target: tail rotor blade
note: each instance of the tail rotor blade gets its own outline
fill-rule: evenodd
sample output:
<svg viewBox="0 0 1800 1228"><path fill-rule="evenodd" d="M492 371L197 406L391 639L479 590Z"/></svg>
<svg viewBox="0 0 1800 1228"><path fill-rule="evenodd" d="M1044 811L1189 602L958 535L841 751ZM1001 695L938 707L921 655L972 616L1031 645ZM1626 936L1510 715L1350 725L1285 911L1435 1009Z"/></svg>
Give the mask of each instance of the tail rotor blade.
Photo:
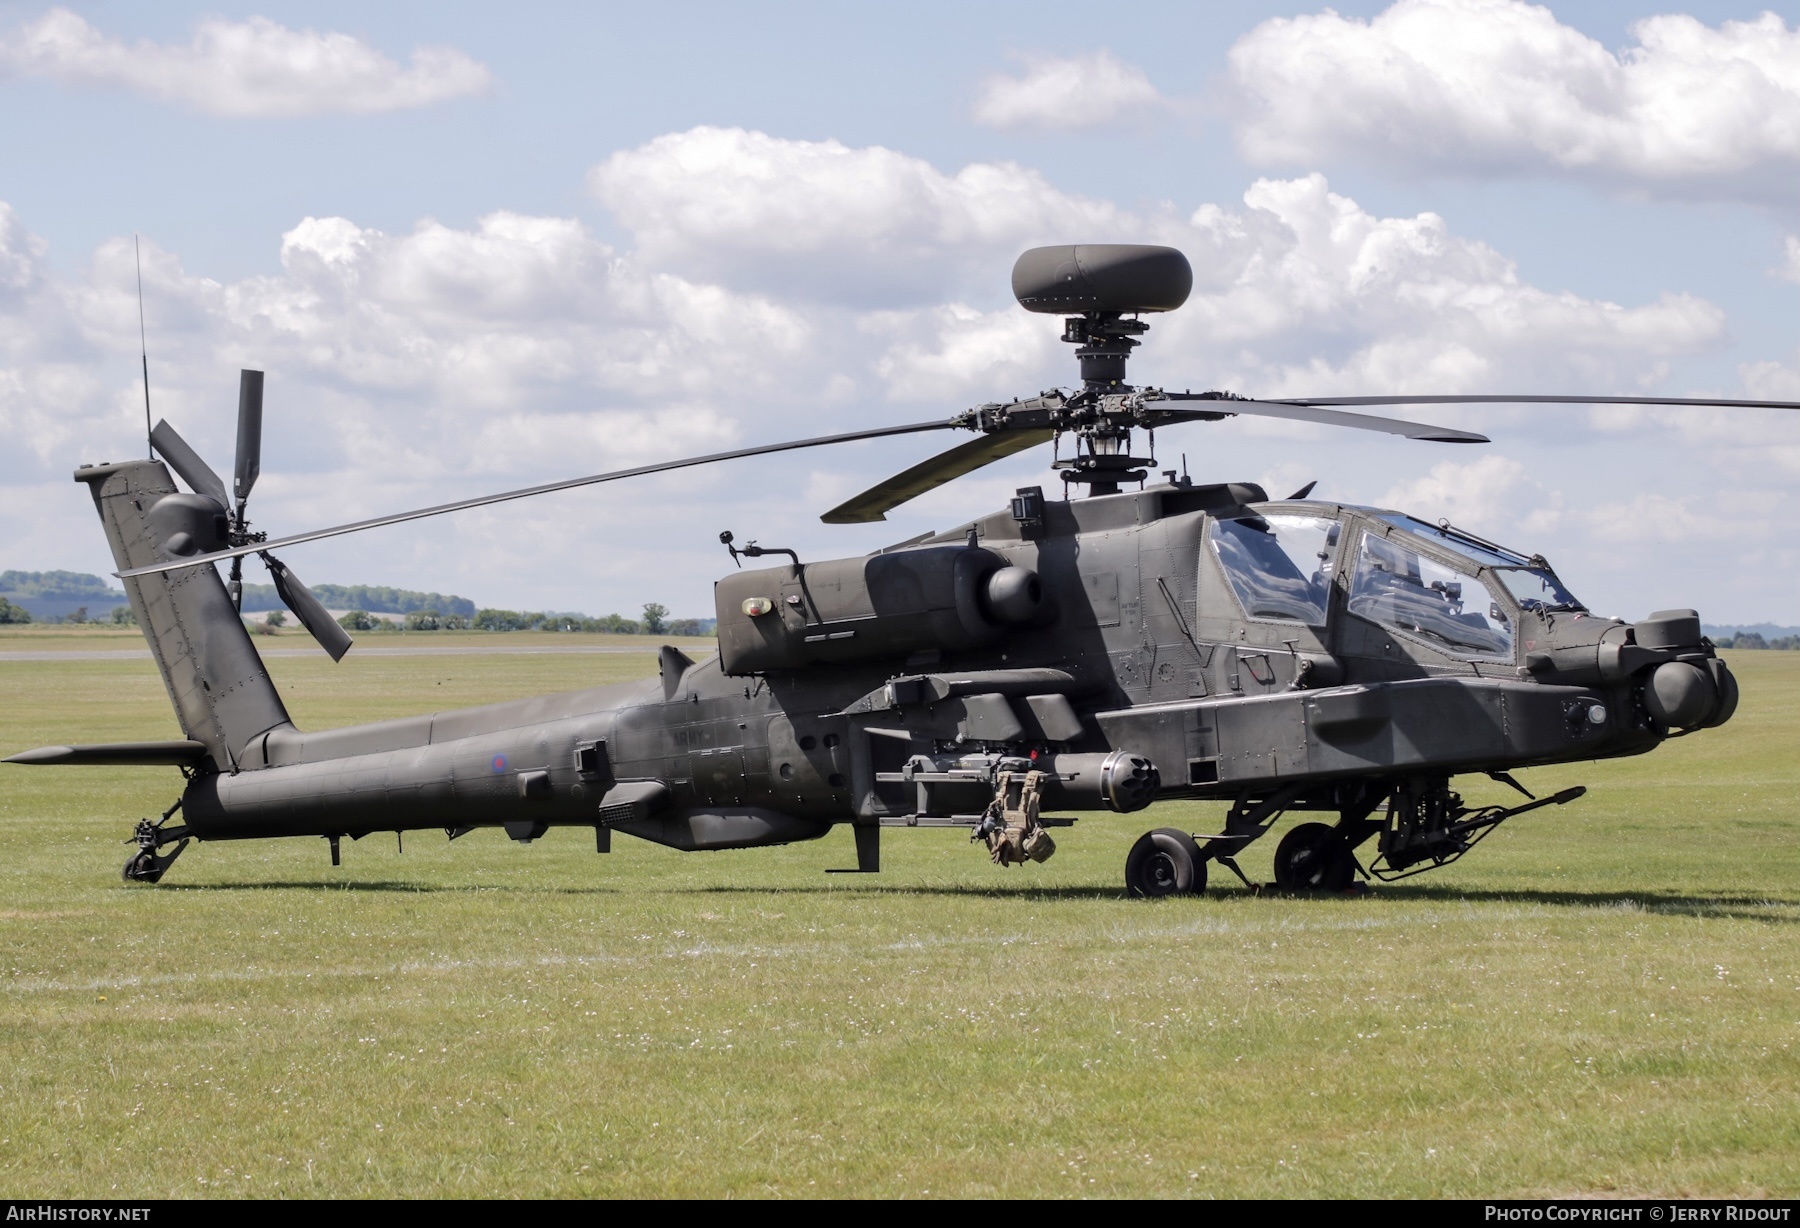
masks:
<svg viewBox="0 0 1800 1228"><path fill-rule="evenodd" d="M223 507L230 507L230 501L223 482L212 468L198 455L166 420L160 420L151 434L151 441L155 449L169 464L194 492L215 500Z"/></svg>
<svg viewBox="0 0 1800 1228"><path fill-rule="evenodd" d="M330 615L324 606L286 565L264 552L262 558L268 569L279 597L334 661L340 661L353 644L353 639Z"/></svg>
<svg viewBox="0 0 1800 1228"><path fill-rule="evenodd" d="M260 473L264 372L246 369L241 371L234 481L234 493L239 504L247 499Z"/></svg>

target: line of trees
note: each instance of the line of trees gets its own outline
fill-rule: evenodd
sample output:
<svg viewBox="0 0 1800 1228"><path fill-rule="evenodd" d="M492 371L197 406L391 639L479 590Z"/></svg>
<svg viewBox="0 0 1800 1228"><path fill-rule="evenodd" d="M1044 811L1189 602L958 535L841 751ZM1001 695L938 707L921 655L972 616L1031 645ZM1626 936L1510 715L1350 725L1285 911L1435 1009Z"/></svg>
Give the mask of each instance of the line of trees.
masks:
<svg viewBox="0 0 1800 1228"><path fill-rule="evenodd" d="M614 613L596 618L576 613L526 612L495 608L478 609L472 617L429 610L407 613L400 625L377 617L372 612L358 609L349 611L337 620L347 630L355 632L382 630L433 631L469 629L494 632L541 631L684 636L705 636L713 634L711 620L670 618L667 608L655 602L644 605L641 619L631 620Z"/></svg>
<svg viewBox="0 0 1800 1228"><path fill-rule="evenodd" d="M108 617L90 616L87 606L82 606L63 616L42 621L54 624L137 626L136 616L127 604L113 607ZM34 618L28 610L0 596L0 625L28 624L34 622Z"/></svg>
<svg viewBox="0 0 1800 1228"><path fill-rule="evenodd" d="M322 583L311 586L313 593L326 607L399 615L427 612L470 619L476 614L476 606L472 600L458 596L371 585L342 585ZM272 585L245 584L241 612L248 613L285 609Z"/></svg>
<svg viewBox="0 0 1800 1228"><path fill-rule="evenodd" d="M1716 638L1714 642L1716 647L1743 650L1800 650L1800 636L1779 636L1769 640L1757 632L1743 632L1735 635Z"/></svg>
<svg viewBox="0 0 1800 1228"><path fill-rule="evenodd" d="M0 593L30 597L92 598L97 602L121 600L125 594L97 575L56 570L37 572L6 570L0 572Z"/></svg>

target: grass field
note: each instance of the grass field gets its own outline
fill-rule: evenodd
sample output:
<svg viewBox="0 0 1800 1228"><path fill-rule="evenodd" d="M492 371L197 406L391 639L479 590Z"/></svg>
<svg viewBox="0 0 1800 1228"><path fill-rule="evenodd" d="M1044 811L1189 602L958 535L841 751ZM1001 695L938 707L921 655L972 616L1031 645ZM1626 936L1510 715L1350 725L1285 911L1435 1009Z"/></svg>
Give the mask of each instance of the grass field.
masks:
<svg viewBox="0 0 1800 1228"><path fill-rule="evenodd" d="M603 858L586 831L560 831L526 847L484 830L462 839L367 837L333 870L322 840L194 846L159 888L120 883L129 821L168 805L179 782L160 769L0 769L0 1196L331 1195L1355 1195L1796 1194L1800 1173L1800 653L1735 653L1745 697L1735 722L1633 761L1527 773L1535 792L1585 782L1586 800L1509 824L1460 865L1356 899L1257 898L1218 878L1206 898L1143 903L1122 898L1123 854L1147 826L1216 824L1217 807L1167 805L1147 814L1082 819L1047 866L996 869L955 831L890 832L879 879L825 875L854 861L849 832L790 848L687 856L621 837ZM652 655L362 658L334 668L321 657L270 662L299 723L317 728L650 674ZM178 734L147 660L0 661L0 748ZM1243 858L1251 876L1268 876L1269 838Z"/></svg>

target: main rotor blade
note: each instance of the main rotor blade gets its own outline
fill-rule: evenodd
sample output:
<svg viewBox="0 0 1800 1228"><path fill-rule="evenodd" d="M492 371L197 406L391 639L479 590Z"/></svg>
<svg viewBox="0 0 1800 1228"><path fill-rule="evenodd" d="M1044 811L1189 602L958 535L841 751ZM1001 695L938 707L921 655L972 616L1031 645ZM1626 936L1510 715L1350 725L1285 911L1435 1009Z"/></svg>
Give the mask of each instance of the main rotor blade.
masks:
<svg viewBox="0 0 1800 1228"><path fill-rule="evenodd" d="M956 478L1052 439L1056 433L1049 429L1017 429L978 437L940 453L864 491L822 515L820 520L829 524L869 523L885 520L885 512Z"/></svg>
<svg viewBox="0 0 1800 1228"><path fill-rule="evenodd" d="M1800 402L1706 398L1677 398L1570 395L1518 395L1479 394L1475 395L1412 395L1285 399L1278 403L1312 406L1371 406L1425 404L1575 404L1799 409Z"/></svg>
<svg viewBox="0 0 1800 1228"><path fill-rule="evenodd" d="M1186 405L1206 404L1207 410L1167 411L1178 415L1186 412L1203 413L1210 417L1220 414L1239 415L1294 420L1399 435L1417 440L1448 443L1485 443L1491 441L1483 435L1433 425L1317 407L1309 403L1212 398L1185 394L1164 394L1163 400L1146 401L1147 407L1176 402Z"/></svg>
<svg viewBox="0 0 1800 1228"><path fill-rule="evenodd" d="M223 482L216 473L186 442L166 420L160 420L150 435L153 446L194 492L215 500L223 507L229 508L230 502Z"/></svg>
<svg viewBox="0 0 1800 1228"><path fill-rule="evenodd" d="M262 557L281 600L335 662L340 661L353 644L353 639L331 616L314 594L281 562L265 552Z"/></svg>
<svg viewBox="0 0 1800 1228"><path fill-rule="evenodd" d="M240 503L247 499L260 473L264 372L246 369L241 371L234 478L234 495Z"/></svg>
<svg viewBox="0 0 1800 1228"><path fill-rule="evenodd" d="M534 486L351 523L216 552L114 573L121 578L171 571L279 548L494 504L638 476L754 456L904 434L953 429L950 421L934 421L825 436L741 449L659 463Z"/></svg>

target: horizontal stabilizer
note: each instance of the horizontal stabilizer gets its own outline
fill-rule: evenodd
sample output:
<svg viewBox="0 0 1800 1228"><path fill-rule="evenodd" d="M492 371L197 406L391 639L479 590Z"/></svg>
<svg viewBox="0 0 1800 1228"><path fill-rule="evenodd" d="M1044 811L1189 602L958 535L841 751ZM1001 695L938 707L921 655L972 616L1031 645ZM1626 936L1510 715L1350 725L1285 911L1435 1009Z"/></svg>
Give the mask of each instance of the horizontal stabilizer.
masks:
<svg viewBox="0 0 1800 1228"><path fill-rule="evenodd" d="M209 751L202 743L188 740L130 742L73 746L66 745L41 747L8 757L4 762L21 764L107 766L132 765L155 766L182 766L194 763L206 757Z"/></svg>

